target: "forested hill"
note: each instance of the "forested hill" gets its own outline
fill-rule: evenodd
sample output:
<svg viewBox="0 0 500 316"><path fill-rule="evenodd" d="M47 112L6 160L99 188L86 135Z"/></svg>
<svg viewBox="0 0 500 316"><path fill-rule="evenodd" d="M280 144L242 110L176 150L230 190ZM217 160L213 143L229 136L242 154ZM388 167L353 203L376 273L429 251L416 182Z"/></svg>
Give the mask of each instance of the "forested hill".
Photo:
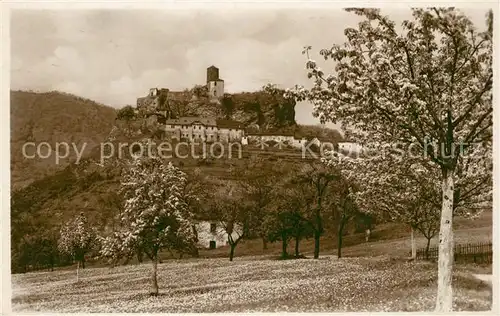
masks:
<svg viewBox="0 0 500 316"><path fill-rule="evenodd" d="M75 149L71 148L69 155L56 164L54 154L46 159L26 159L23 155L22 149L24 144L31 142L38 144L46 142L54 148L57 142L64 142L75 145L79 150L83 148L83 157L88 156L92 149L106 139L115 124L116 110L111 107L74 95L55 91L44 93L40 93L20 91L11 91L11 183L14 188L20 188L64 168L68 163L76 159ZM260 125L260 131L270 130L277 132L281 131L295 134L299 137L315 137L327 139L331 141L340 141L342 137L338 131L314 126L296 125L295 120L295 102L262 92L256 92L227 95L220 106L217 116L223 116L227 115L248 125ZM34 147L27 147L27 154L33 154ZM198 108L195 114L199 115L204 114L203 109Z"/></svg>
<svg viewBox="0 0 500 316"><path fill-rule="evenodd" d="M62 223L84 210L88 213L92 223L101 227L107 227L121 205L118 193L121 169L113 164L103 167L99 166L99 143L106 141L112 130L118 131L120 141L133 142L149 135L144 133L131 135L121 120L115 120L117 110L73 95L56 92L40 93L13 91L11 95L11 172L12 176L11 213L13 268L24 250L30 252L28 246L37 241L52 240L52 234L56 234ZM304 163L299 149L277 149L272 146L263 150L259 147L244 147L242 159L220 159L216 160L194 159L176 159L173 163L189 174L201 174L211 179L227 179L231 177L231 170L246 169L246 165L253 156L263 160L267 163L291 166ZM76 158L74 152L58 166L54 159L29 159L23 158L22 147L27 142L41 143L46 142L53 146L58 142L74 143L80 148L83 143L87 143L84 157L78 165L68 163ZM340 141L341 135L336 131L316 126L304 126L293 124L280 129L289 129L305 137L313 137L326 138L330 141Z"/></svg>
<svg viewBox="0 0 500 316"><path fill-rule="evenodd" d="M56 165L54 157L43 159L27 159L23 157L22 149L25 142L33 142L37 144L47 142L54 147L56 142L75 143L80 149L85 142L84 156L88 154L90 150L105 139L114 125L116 113L115 109L74 95L58 92L39 93L20 91L11 91L10 95L11 143L11 183L14 188L22 187L36 180L62 169L71 160L75 158L74 151L70 151L69 157L61 161L61 165Z"/></svg>

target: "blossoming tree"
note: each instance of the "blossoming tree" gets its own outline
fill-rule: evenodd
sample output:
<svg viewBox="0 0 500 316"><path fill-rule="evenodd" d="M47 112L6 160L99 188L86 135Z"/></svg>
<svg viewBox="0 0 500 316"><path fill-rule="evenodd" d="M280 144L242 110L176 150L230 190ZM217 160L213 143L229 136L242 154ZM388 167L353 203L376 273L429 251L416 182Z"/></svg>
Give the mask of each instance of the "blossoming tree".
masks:
<svg viewBox="0 0 500 316"><path fill-rule="evenodd" d="M411 228L412 242L412 258L416 257L416 245L414 237L414 231L418 231L427 239L426 254L428 254L431 239L435 237L439 230L440 220L441 194L441 188L438 181L440 173L430 161L424 161L419 157L403 156L396 150L389 150L386 154L369 157L354 157L340 153L322 159L326 164L341 170L342 176L355 184L358 190L352 192L353 199L363 210L376 216L407 224ZM453 215L471 219L477 218L485 210L492 210L492 157L483 157L481 168L472 168L475 164L476 156L464 156L460 158L462 163L458 172L461 176L455 183L453 198Z"/></svg>
<svg viewBox="0 0 500 316"><path fill-rule="evenodd" d="M399 160L391 156L377 156L369 158L344 156L340 155L323 161L328 164L340 169L343 177L356 186L356 190L351 190L347 196L353 199L357 206L364 211L382 219L388 219L406 224L411 228L412 258L416 257L416 245L414 237L414 231L419 231L427 240L427 250L430 245L430 240L436 235L439 228L439 204L440 186L435 184L435 179L424 169L412 163L411 159Z"/></svg>
<svg viewBox="0 0 500 316"><path fill-rule="evenodd" d="M102 256L116 258L127 254L139 248L147 255L152 262L151 295L156 296L159 291L157 275L159 256L160 251L164 249L173 249L191 246L195 240L189 209L182 193L186 179L185 174L171 163L165 164L163 160L156 156L152 155L147 157L137 156L126 170L121 181L121 189L125 202L124 208L119 216L122 225L110 236L105 239L102 249Z"/></svg>
<svg viewBox="0 0 500 316"><path fill-rule="evenodd" d="M455 187L463 178L463 171L482 170L488 172L486 161L491 160L492 126L492 12L487 13L485 30L479 32L465 14L453 8L412 9L412 18L404 21L400 27L377 9L346 9L364 18L357 28L346 28L347 43L319 51L322 57L335 63L334 71L327 76L313 59L307 60L308 76L314 79L314 87L308 90L298 86L287 93L300 101L308 100L314 104L315 114L323 122L329 121L340 122L348 137L364 145L371 144L386 146L397 143L405 148L420 151L423 161L431 161L439 174L438 179L442 191L440 219L438 271L438 293L436 301L436 311L445 312L452 310L453 233L452 227ZM469 166L465 167L464 156L473 157ZM304 52L309 58L310 47L306 47Z"/></svg>
<svg viewBox="0 0 500 316"><path fill-rule="evenodd" d="M69 255L73 260L77 261L77 281L79 281L79 274L80 262L83 269L85 266L85 257L90 251L96 247L98 239L95 229L89 224L87 218L82 211L78 216L66 223L60 230L60 237L58 241L58 248L60 252Z"/></svg>

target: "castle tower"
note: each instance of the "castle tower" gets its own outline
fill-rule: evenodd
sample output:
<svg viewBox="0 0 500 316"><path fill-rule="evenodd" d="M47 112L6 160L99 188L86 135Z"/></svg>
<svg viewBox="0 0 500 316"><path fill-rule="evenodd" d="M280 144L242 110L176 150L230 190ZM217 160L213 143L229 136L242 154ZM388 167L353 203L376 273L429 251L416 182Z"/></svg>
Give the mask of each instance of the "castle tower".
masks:
<svg viewBox="0 0 500 316"><path fill-rule="evenodd" d="M224 93L224 82L223 80L219 78L219 69L213 65L207 68L207 82L208 94L210 98L219 98L223 97Z"/></svg>

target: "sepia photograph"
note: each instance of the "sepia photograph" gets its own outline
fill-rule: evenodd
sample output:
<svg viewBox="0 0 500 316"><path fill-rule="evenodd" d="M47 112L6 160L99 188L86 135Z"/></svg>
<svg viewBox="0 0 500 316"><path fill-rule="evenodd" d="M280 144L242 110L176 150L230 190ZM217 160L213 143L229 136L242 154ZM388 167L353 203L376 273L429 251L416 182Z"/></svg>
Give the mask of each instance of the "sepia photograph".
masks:
<svg viewBox="0 0 500 316"><path fill-rule="evenodd" d="M427 313L476 312L494 314L498 307L493 294L499 283L493 267L493 96L499 60L494 61L493 30L499 30L497 2L464 6L440 5L370 6L318 3L175 3L144 6L102 5L98 3L75 5L3 5L2 30L9 59L2 69L8 77L2 92L6 113L5 124L10 142L6 147L7 190L2 219L11 226L2 226L5 257L3 269L11 292L2 294L12 313L145 313L412 312Z"/></svg>

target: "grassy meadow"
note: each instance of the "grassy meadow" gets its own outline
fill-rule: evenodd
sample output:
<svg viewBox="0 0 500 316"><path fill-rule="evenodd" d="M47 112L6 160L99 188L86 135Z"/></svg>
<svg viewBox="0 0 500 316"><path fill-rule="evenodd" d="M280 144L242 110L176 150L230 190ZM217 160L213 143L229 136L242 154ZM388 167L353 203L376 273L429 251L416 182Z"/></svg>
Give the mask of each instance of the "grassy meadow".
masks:
<svg viewBox="0 0 500 316"><path fill-rule="evenodd" d="M346 235L342 258L336 258L335 240L327 235L322 239L320 260L312 260L312 240L304 240L301 244L301 252L309 259L287 260L277 260L281 247L280 243L269 244L267 250L262 250L262 241L246 241L237 247L235 261L229 262L227 258L228 247L201 251L201 258L169 259L167 255L158 267L160 293L159 297L149 297L151 264L147 262L112 268L94 264L80 272L80 282L76 282L76 267L56 268L55 272L34 272L12 275L12 310L18 312L267 312L292 311L296 312L401 311L430 311L434 310L437 285L437 264L432 262L409 262L410 239L404 226L385 224L376 227L370 242L366 243L362 234ZM492 286L475 278L473 274L492 274L491 265L456 264L454 272L454 309L458 311L484 311L492 309ZM492 241L491 213L486 213L474 221L456 220L455 239L457 243L470 243ZM416 241L419 247L425 246L425 238L419 236ZM292 241L289 251L293 252Z"/></svg>
<svg viewBox="0 0 500 316"><path fill-rule="evenodd" d="M223 258L205 259L170 260L159 265L160 296L151 298L148 294L151 265L147 263L111 268L106 267L86 269L80 273L80 282L76 282L75 270L63 270L56 272L39 272L13 276L13 310L17 312L35 311L40 312L247 312L251 311L268 312L291 311L300 312L329 311L333 312L362 311L433 311L437 284L437 269L434 263L400 261L383 257L338 259L333 256L326 256L319 260L305 259L280 261L261 257L242 257L230 262ZM492 296L490 286L473 278L467 267L457 266L454 277L455 310L485 311L490 309Z"/></svg>

